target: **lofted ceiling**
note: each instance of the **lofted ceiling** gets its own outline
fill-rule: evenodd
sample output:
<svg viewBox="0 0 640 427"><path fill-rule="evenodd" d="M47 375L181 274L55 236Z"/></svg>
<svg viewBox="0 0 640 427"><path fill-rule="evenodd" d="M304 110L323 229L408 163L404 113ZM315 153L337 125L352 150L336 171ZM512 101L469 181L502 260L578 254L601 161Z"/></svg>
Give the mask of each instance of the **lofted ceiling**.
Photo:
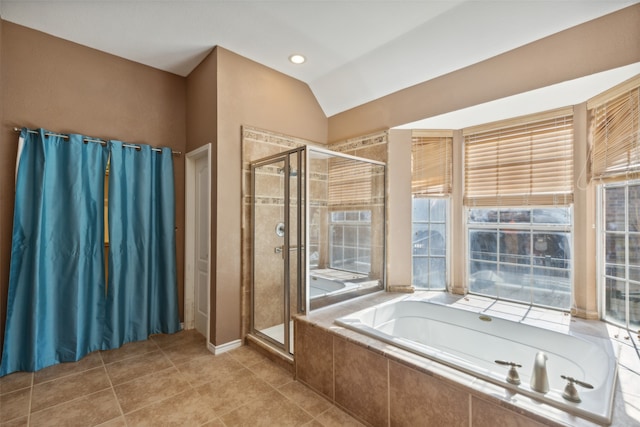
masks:
<svg viewBox="0 0 640 427"><path fill-rule="evenodd" d="M634 0L294 0L22 0L0 0L0 15L5 20L182 76L187 76L216 45L220 46L307 83L328 117L399 90L473 64L563 30L639 2ZM292 53L301 53L308 59L303 65L294 65L287 60ZM640 72L638 65L623 75Z"/></svg>

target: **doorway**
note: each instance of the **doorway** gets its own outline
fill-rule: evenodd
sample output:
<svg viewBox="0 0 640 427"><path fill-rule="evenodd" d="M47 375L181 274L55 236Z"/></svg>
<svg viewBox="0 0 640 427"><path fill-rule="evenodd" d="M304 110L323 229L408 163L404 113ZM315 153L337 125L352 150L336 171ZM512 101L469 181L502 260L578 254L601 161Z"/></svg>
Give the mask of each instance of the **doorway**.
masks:
<svg viewBox="0 0 640 427"><path fill-rule="evenodd" d="M259 160L251 165L252 191L253 256L252 305L251 330L257 336L268 342L289 357L293 356L293 328L292 315L304 310L304 265L305 260L304 233L304 196L305 192L304 175L304 147Z"/></svg>
<svg viewBox="0 0 640 427"><path fill-rule="evenodd" d="M207 144L186 154L185 175L186 190L185 211L185 258L184 329L195 329L205 337L210 343L210 300L211 250L211 235L210 231L211 217L210 185L211 181L211 144Z"/></svg>

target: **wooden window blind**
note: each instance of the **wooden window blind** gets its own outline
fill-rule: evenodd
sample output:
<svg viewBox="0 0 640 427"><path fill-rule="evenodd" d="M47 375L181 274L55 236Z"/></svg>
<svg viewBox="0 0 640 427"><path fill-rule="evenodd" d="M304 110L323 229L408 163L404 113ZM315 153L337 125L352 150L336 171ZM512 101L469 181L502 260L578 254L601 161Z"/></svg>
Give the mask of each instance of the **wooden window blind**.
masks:
<svg viewBox="0 0 640 427"><path fill-rule="evenodd" d="M450 136L424 136L415 134L412 138L412 155L411 159L412 185L412 195L417 196L448 195L452 190L452 168L453 162L452 150L453 138Z"/></svg>
<svg viewBox="0 0 640 427"><path fill-rule="evenodd" d="M632 89L591 109L590 114L592 138L592 144L590 170L591 179L606 182L640 178L640 86Z"/></svg>
<svg viewBox="0 0 640 427"><path fill-rule="evenodd" d="M485 125L463 131L465 146L465 190L464 203L468 206L524 206L567 205L573 202L573 110L568 108L489 125Z"/></svg>
<svg viewBox="0 0 640 427"><path fill-rule="evenodd" d="M336 206L347 207L350 205L355 206L359 206L370 203L372 199L372 165L367 163L345 158L334 157L329 159L328 202L329 206Z"/></svg>

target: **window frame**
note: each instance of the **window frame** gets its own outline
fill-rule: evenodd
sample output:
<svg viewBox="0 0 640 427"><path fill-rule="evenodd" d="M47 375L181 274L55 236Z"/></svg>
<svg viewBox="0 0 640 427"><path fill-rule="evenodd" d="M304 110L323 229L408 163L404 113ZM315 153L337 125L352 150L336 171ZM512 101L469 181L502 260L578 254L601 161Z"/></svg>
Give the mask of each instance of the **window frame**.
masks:
<svg viewBox="0 0 640 427"><path fill-rule="evenodd" d="M451 248L451 211L452 199L450 195L442 196L437 196L433 195L420 197L412 194L412 209L411 228L412 232L411 275L411 284L415 289L422 290L436 291L440 290L449 291L450 287ZM445 229L445 240L444 238L445 250L444 258L445 264L445 275L443 287L439 287L435 288L430 286L426 287L417 286L415 283L413 264L415 256L413 252L413 227L415 223L413 216L413 202L415 198L432 199L441 199L446 200L445 209L445 219L444 223ZM420 255L417 257L431 259L431 254ZM431 224L431 221L427 222L419 222L422 224Z"/></svg>
<svg viewBox="0 0 640 427"><path fill-rule="evenodd" d="M451 269L452 263L451 258L452 236L451 232L455 161L454 156L454 130L429 130L413 129L411 135L411 220L410 224L411 232L411 286L416 289L423 290L438 290L451 291ZM413 205L416 198L429 199L446 199L444 224L445 230L445 250L444 259L445 269L444 286L435 288L416 286L414 274L414 260L413 229L415 223L413 213L414 209ZM434 167L434 162L420 158L422 156L436 157L441 164ZM417 257L431 259L431 254L417 256ZM427 224L431 224L430 220Z"/></svg>
<svg viewBox="0 0 640 427"><path fill-rule="evenodd" d="M628 329L631 327L629 323L630 315L630 301L628 289L630 279L629 276L629 260L628 239L629 233L627 209L628 211L628 187L634 185L640 185L640 179L630 179L630 180L602 183L597 186L596 195L596 226L597 232L596 255L596 280L598 296L598 314L600 319L611 324ZM625 261L624 265L625 271L625 279L616 278L616 280L624 281L626 294L624 303L625 307L624 320L620 320L607 315L606 298L606 249L606 237L607 233L606 226L606 203L605 190L608 188L624 188L625 190ZM633 329L637 328L634 324Z"/></svg>

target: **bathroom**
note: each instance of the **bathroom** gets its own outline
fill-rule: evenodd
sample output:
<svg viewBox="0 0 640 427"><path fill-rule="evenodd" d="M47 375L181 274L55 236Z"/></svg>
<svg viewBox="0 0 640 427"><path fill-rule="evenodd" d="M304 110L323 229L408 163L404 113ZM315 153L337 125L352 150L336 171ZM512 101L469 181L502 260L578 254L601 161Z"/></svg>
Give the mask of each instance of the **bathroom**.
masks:
<svg viewBox="0 0 640 427"><path fill-rule="evenodd" d="M450 74L448 81L430 81L413 89L406 94L413 99L436 99L440 102L416 102L411 109L399 108L392 99L380 100L366 107L327 118L307 86L222 47L216 47L187 78L143 66L5 21L0 21L2 108L2 169L1 205L0 295L3 311L7 294L11 228L13 205L12 181L16 152L14 126L44 127L151 142L187 153L211 142L215 148L211 232L212 247L211 306L208 346L215 349L242 345L251 325L250 278L246 276L245 264L251 261L250 236L246 231L248 215L243 209L243 180L248 179L244 167L241 128L249 126L278 133L282 138L299 144L314 141L334 151L387 163L386 290L403 292L410 290L412 264L410 186L394 186L394 182L410 182L411 130L389 129L422 117L428 117L569 79L573 75L586 75L597 69L611 69L632 61L622 54L609 58L588 58L563 71L563 46L577 43L571 34L562 34L469 69ZM574 264L588 267L573 272L575 313L580 318L597 318L598 296L595 286L596 271L589 254L595 253L595 242L589 240L593 201L579 189L574 212ZM184 160L175 162L178 286L180 297L184 302L185 182ZM613 425L640 419L635 401L639 395L632 371L619 370ZM351 341L325 335L312 327L306 336L344 353L349 351L381 368L398 369L396 362L378 358L351 346ZM464 294L463 257L452 257L449 278L454 296ZM530 75L540 57L539 50L557 55L558 66L544 74ZM498 73L487 75L484 66L498 71L505 61L529 77L506 82ZM637 8L611 17L611 26L634 35L635 24L625 17L637 15ZM614 46L619 37L587 24L579 29ZM474 409L491 414L504 408L494 400ZM43 93L55 95L57 110L49 103L31 102ZM36 65L44 59L59 71L51 76ZM462 242L462 230L451 228L452 239ZM462 224L461 209L453 209L452 220ZM541 418L519 419L524 424L546 423ZM475 397L449 394L450 400L469 400ZM576 116L586 124L586 106ZM375 390L375 397L388 396L388 390ZM409 384L413 372L401 370ZM372 135L386 140L362 142ZM346 146L355 139L360 145L350 149ZM270 156L272 152L256 153L255 158ZM455 90L456 99L442 95ZM578 160L586 158L587 152L580 152ZM460 182L462 175L454 175L454 182ZM78 88L72 92L64 90L71 86ZM469 405L460 410L469 413Z"/></svg>

